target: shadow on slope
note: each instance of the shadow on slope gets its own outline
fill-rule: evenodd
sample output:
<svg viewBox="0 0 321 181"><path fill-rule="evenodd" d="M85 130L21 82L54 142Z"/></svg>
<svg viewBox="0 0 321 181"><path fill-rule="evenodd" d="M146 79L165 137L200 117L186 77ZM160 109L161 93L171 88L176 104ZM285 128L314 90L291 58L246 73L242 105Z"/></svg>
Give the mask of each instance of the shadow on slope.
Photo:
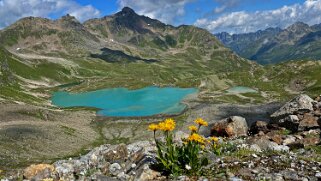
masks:
<svg viewBox="0 0 321 181"><path fill-rule="evenodd" d="M103 48L101 49L102 53L100 54L91 54L90 56L93 58L98 58L106 61L111 63L124 62L130 62L143 61L147 63L151 63L158 62L160 61L153 59L146 59L135 56L132 56L125 53L119 50L114 50L107 48Z"/></svg>

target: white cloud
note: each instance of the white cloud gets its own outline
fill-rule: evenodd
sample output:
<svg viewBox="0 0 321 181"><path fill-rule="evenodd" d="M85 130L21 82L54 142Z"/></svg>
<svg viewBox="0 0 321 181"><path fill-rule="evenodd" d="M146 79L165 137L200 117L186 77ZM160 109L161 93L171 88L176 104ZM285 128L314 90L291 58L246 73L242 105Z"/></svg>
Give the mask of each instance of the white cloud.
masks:
<svg viewBox="0 0 321 181"><path fill-rule="evenodd" d="M87 19L100 16L100 12L91 5L83 6L72 0L17 0L0 0L0 28L6 27L19 19L23 17L29 16L44 17L49 17L50 15L57 14L61 15L69 13L77 18L78 20L83 21Z"/></svg>
<svg viewBox="0 0 321 181"><path fill-rule="evenodd" d="M139 0L141 1L133 0L118 0L118 3L121 8L127 6L134 9L138 14L141 14L149 17L155 19L157 19L163 22L171 24L175 22L177 18L181 17L186 14L185 13L185 4L186 4L195 0Z"/></svg>
<svg viewBox="0 0 321 181"><path fill-rule="evenodd" d="M298 21L302 21L303 22L311 25L321 23L321 0L307 0L302 4L296 4L289 6L284 6L278 9L272 10L249 12L242 11L225 14L213 20L207 18L199 19L194 23L194 25L202 27L214 33L225 31L231 33L242 33L251 32L270 27L277 27L284 28Z"/></svg>

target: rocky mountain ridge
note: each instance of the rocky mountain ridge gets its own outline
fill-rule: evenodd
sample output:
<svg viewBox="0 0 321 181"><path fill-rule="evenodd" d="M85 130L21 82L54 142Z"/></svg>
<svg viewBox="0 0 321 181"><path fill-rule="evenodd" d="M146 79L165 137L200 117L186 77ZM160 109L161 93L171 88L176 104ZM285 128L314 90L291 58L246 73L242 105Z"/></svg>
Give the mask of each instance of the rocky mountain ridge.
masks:
<svg viewBox="0 0 321 181"><path fill-rule="evenodd" d="M297 22L292 25L284 29L276 28L269 28L265 30L260 30L256 32L243 34L235 34L231 35L228 33L224 32L216 34L216 35L220 40L223 44L230 48L238 54L244 57L262 64L277 63L282 61L293 60L307 59L314 60L320 60L321 58L320 53L318 49L320 42L320 31L321 33L320 25L318 24L310 26L302 22Z"/></svg>

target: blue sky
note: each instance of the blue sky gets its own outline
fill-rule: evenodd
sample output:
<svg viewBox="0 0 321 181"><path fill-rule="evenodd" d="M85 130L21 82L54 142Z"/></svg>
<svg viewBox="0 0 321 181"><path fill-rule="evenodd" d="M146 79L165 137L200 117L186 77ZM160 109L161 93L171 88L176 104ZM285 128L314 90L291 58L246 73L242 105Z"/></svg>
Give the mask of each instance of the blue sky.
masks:
<svg viewBox="0 0 321 181"><path fill-rule="evenodd" d="M232 33L243 33L255 31L271 27L279 27L284 28L298 21L302 21L310 25L321 23L321 0L0 0L0 27L3 28L11 24L22 17L31 16L36 16L56 19L65 14L68 13L74 16L81 22L91 18L101 17L115 13L125 6L129 6L139 14L158 19L166 23L175 25L186 24L198 26L206 29L214 33L225 31Z"/></svg>

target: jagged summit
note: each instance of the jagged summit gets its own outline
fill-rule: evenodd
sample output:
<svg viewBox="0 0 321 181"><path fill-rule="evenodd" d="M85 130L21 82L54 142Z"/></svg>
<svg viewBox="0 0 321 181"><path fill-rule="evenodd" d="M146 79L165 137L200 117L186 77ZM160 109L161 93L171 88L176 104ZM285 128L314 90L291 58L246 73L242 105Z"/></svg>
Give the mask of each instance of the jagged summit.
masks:
<svg viewBox="0 0 321 181"><path fill-rule="evenodd" d="M269 28L265 30L260 30L256 32L249 33L243 34L237 34L231 35L227 33L220 33L216 34L223 44L230 48L240 55L244 57L258 62L263 64L276 63L283 61L292 60L308 59L315 60L319 60L321 59L319 48L320 50L321 34L321 28L320 24L311 26L303 22L297 22L283 29L279 28Z"/></svg>
<svg viewBox="0 0 321 181"><path fill-rule="evenodd" d="M309 25L303 22L299 21L296 22L288 27L288 28L295 27L309 27Z"/></svg>
<svg viewBox="0 0 321 181"><path fill-rule="evenodd" d="M121 13L132 14L136 14L136 12L134 10L129 7L125 7L119 12Z"/></svg>
<svg viewBox="0 0 321 181"><path fill-rule="evenodd" d="M63 22L77 24L81 24L77 19L75 16L71 16L70 14L65 14L67 15L63 16L56 21L61 22Z"/></svg>

